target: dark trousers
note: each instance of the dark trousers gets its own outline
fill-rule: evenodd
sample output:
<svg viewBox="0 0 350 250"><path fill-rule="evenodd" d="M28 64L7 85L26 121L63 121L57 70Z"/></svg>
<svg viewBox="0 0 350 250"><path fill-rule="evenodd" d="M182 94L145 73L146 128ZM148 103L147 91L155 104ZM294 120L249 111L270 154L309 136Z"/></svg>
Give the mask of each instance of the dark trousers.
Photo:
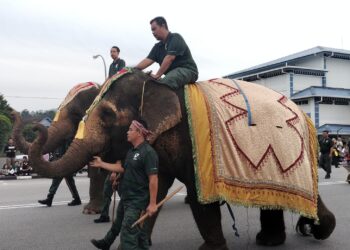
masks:
<svg viewBox="0 0 350 250"><path fill-rule="evenodd" d="M80 198L75 183L73 176L64 177L64 178L70 191L72 195L73 199L80 200ZM52 179L52 183L50 187L48 196L47 197L52 199L54 196L60 184L63 179L63 177L57 177L59 178L54 178Z"/></svg>
<svg viewBox="0 0 350 250"><path fill-rule="evenodd" d="M124 218L122 222L121 235L121 250L145 250L149 249L149 240L148 233L149 229L148 220L146 220L142 225L138 225L132 228L131 229L132 224L138 220L141 216L142 210L129 205L124 203L123 206L124 214Z"/></svg>
<svg viewBox="0 0 350 250"><path fill-rule="evenodd" d="M104 238L105 242L110 245L112 245L116 238L120 233L124 216L124 212L123 203L121 199L118 204L116 216L115 220L113 222L112 226Z"/></svg>
<svg viewBox="0 0 350 250"><path fill-rule="evenodd" d="M319 166L323 168L326 173L329 174L331 173L331 156L330 158L329 154L321 154L319 161Z"/></svg>
<svg viewBox="0 0 350 250"><path fill-rule="evenodd" d="M111 200L111 198L113 194L112 183L110 180L110 175L109 173L106 177L104 184L103 195L103 206L101 212L101 216L105 217L109 216L109 211Z"/></svg>

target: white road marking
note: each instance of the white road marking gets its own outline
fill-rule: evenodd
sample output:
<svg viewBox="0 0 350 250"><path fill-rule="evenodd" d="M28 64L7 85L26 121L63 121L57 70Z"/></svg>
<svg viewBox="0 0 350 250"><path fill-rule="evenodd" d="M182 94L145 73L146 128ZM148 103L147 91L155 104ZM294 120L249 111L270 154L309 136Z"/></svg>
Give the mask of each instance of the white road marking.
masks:
<svg viewBox="0 0 350 250"><path fill-rule="evenodd" d="M0 210L6 210L24 208L31 208L42 207L46 207L46 205L44 205L37 203L29 203L27 204L22 204L4 205L0 206ZM69 201L63 201L53 202L52 205L55 206L68 205L66 204L72 200L67 200ZM174 196L183 196L188 195L185 193L178 193ZM82 200L82 203L88 203L89 200ZM118 197L116 197L116 200L118 201L121 199Z"/></svg>
<svg viewBox="0 0 350 250"><path fill-rule="evenodd" d="M348 184L348 182L346 181L333 181L331 182L319 182L319 186L336 185L343 184Z"/></svg>

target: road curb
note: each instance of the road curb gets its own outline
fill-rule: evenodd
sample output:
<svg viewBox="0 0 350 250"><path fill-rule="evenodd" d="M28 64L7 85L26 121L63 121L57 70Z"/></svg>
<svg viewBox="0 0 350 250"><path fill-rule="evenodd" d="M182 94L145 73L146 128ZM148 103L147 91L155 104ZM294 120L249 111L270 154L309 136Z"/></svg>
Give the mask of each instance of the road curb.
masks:
<svg viewBox="0 0 350 250"><path fill-rule="evenodd" d="M44 177L38 175L34 175L32 176L0 176L0 181L3 180L27 180L31 179L44 178Z"/></svg>

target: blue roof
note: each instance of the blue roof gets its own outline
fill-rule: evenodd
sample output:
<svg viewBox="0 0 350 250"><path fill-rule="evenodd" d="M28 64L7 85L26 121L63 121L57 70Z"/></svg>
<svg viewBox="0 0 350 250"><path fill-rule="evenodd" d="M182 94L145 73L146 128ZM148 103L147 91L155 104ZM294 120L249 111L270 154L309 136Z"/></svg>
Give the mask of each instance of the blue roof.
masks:
<svg viewBox="0 0 350 250"><path fill-rule="evenodd" d="M326 97L341 98L350 99L350 89L340 88L321 87L317 86L311 86L292 95L290 99L294 100L312 97Z"/></svg>
<svg viewBox="0 0 350 250"><path fill-rule="evenodd" d="M46 117L42 119L39 123L48 128L51 124L52 123L52 119L48 117Z"/></svg>
<svg viewBox="0 0 350 250"><path fill-rule="evenodd" d="M302 58L314 55L321 54L321 53L327 56L345 59L350 59L350 51L348 50L338 49L326 47L318 46L313 48L303 51L287 56L278 59L265 63L249 68L232 73L224 77L234 78L238 78L247 75L267 70L274 68L283 66L287 66L288 61L289 62L298 60Z"/></svg>
<svg viewBox="0 0 350 250"><path fill-rule="evenodd" d="M325 130L328 130L329 132L329 134L349 135L350 135L350 125L338 124L325 124L323 125L317 129L318 134L323 134L321 133Z"/></svg>

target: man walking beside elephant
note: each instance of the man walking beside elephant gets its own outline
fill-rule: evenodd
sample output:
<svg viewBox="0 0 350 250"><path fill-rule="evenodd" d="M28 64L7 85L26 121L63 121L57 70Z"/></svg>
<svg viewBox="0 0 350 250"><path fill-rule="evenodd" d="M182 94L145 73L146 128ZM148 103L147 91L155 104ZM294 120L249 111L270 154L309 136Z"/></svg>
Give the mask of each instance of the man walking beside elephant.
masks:
<svg viewBox="0 0 350 250"><path fill-rule="evenodd" d="M156 17L150 21L152 33L156 39L161 42L156 43L147 57L140 62L135 68L142 70L157 62L160 66L160 67L156 74L150 74L154 79L158 80L162 83L167 85L173 89L177 89L186 84L195 82L198 78L198 71L197 66L192 57L191 52L185 41L180 34L175 33L171 33L168 29L167 23L164 17ZM163 74L165 74L165 78L161 78Z"/></svg>
<svg viewBox="0 0 350 250"><path fill-rule="evenodd" d="M112 171L123 173L119 189L121 195L122 207L122 211L118 211L116 222L119 221L119 227L121 221L118 215L122 213L123 217L121 228L121 249L149 249L149 245L147 227L148 229L147 221L143 225L132 228L132 225L145 211L150 217L157 212L157 208L156 201L158 189L158 157L154 149L150 146L146 140L150 133L147 128L147 124L141 120L137 121L133 120L127 133L128 141L132 144L133 148L129 150L123 164L119 161L113 165L102 161L100 157L94 157L94 161L89 164L93 167L100 167ZM98 241L92 240L93 244L100 249L109 249L114 240L116 235L112 233L113 227L118 227L118 223L113 223L113 226L104 239ZM117 209L119 210L120 204Z"/></svg>

